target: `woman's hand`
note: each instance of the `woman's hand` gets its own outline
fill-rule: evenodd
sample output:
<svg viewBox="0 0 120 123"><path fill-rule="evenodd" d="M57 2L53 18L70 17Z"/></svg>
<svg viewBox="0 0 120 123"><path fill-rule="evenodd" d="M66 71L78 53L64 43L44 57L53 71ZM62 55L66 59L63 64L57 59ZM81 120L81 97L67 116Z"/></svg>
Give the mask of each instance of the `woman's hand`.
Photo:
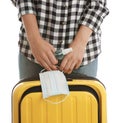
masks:
<svg viewBox="0 0 120 123"><path fill-rule="evenodd" d="M81 65L83 58L85 50L85 46L80 45L80 43L78 42L74 42L74 41L70 44L70 48L71 46L73 50L71 51L73 52L68 53L64 58L60 66L60 69L66 73L70 74L73 70L74 69L80 68L78 67Z"/></svg>
<svg viewBox="0 0 120 123"><path fill-rule="evenodd" d="M47 70L55 70L57 69L56 65L58 62L54 55L55 50L53 46L46 41L42 39L41 39L37 41L30 41L30 45L32 53L35 58L39 64Z"/></svg>
<svg viewBox="0 0 120 123"><path fill-rule="evenodd" d="M83 25L81 25L79 30L75 37L75 38L72 43L71 43L69 47L72 47L73 51L66 55L63 60L60 66L60 69L64 72L69 74L74 70L72 69L76 69L79 68L82 62L86 46L89 38L92 32L93 31L89 28Z"/></svg>

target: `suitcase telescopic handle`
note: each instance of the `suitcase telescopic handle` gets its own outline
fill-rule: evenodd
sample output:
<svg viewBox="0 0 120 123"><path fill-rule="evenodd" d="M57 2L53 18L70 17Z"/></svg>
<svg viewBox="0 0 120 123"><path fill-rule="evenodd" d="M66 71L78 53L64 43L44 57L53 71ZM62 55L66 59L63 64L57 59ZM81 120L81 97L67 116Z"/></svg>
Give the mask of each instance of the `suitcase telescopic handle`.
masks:
<svg viewBox="0 0 120 123"><path fill-rule="evenodd" d="M77 73L74 73L70 74L65 74L67 81L72 81L74 79L80 79L93 78L93 77L89 77L86 75L81 74ZM22 82L34 81L39 80L39 75L36 75L32 76L28 78L24 78L19 81L19 83ZM95 79L96 78L94 78L94 79Z"/></svg>
<svg viewBox="0 0 120 123"><path fill-rule="evenodd" d="M65 77L66 77L67 81L72 81L74 79L83 79L87 77L88 79L88 76L83 74L77 73L68 74L64 73ZM40 72L40 73L48 71L46 69L42 69ZM59 70L59 66L57 66L58 68Z"/></svg>

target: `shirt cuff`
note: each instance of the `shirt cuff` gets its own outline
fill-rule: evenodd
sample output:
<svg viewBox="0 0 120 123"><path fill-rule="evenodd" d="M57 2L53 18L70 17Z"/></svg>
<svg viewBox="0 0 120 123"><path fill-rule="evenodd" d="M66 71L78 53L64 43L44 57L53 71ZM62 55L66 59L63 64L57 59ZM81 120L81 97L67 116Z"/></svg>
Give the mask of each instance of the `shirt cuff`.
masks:
<svg viewBox="0 0 120 123"><path fill-rule="evenodd" d="M34 0L18 0L17 6L18 10L18 17L21 22L21 17L26 14L32 14L36 15L35 5L33 1Z"/></svg>
<svg viewBox="0 0 120 123"><path fill-rule="evenodd" d="M109 14L109 10L105 7L105 3L99 2L98 0L98 2L94 0L95 1L90 2L84 11L80 19L79 23L88 27L94 31L95 32L100 28L101 22L102 24L104 17L105 19L105 16Z"/></svg>

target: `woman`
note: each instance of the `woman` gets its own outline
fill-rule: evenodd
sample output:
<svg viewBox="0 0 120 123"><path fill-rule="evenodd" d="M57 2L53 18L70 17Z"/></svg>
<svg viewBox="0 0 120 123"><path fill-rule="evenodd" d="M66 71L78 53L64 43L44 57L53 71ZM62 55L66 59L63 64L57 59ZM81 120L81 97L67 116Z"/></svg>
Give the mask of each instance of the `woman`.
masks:
<svg viewBox="0 0 120 123"><path fill-rule="evenodd" d="M98 57L101 51L101 32L100 27L102 22L105 17L109 12L106 6L106 0L11 0L18 9L18 15L20 22L21 20L21 25L19 37L19 44L20 50L19 59L19 63L20 79L30 77L38 74L43 67L47 70L54 70L58 69L57 67L58 61L55 56L55 52L59 49L64 49L70 47L73 49L72 52L68 53L63 59L60 65L59 69L68 74L73 73L79 73L84 74L95 77L97 72L97 65Z"/></svg>

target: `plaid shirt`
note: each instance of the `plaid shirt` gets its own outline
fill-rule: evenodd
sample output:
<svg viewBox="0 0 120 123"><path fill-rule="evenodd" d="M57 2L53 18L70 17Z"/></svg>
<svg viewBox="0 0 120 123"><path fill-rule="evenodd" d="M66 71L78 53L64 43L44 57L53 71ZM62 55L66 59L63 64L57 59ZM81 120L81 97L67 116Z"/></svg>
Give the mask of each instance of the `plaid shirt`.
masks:
<svg viewBox="0 0 120 123"><path fill-rule="evenodd" d="M84 25L88 27L93 30L93 32L90 37L88 43L86 47L86 51L84 55L83 61L81 65L85 65L92 61L100 54L101 50L101 33L100 26L103 21L105 17L109 12L107 8L106 7L106 1L104 0L12 0L12 1L16 7L17 5L18 11L18 15L20 22L21 20L21 16L27 14L32 14L36 15L37 20L40 34L43 38L51 43L56 49L61 48L65 48L69 47L69 44L73 41L76 34L80 26L80 25ZM19 41L20 51L30 60L34 62L37 62L33 56L28 42L24 26L21 23L21 26L19 36Z"/></svg>

